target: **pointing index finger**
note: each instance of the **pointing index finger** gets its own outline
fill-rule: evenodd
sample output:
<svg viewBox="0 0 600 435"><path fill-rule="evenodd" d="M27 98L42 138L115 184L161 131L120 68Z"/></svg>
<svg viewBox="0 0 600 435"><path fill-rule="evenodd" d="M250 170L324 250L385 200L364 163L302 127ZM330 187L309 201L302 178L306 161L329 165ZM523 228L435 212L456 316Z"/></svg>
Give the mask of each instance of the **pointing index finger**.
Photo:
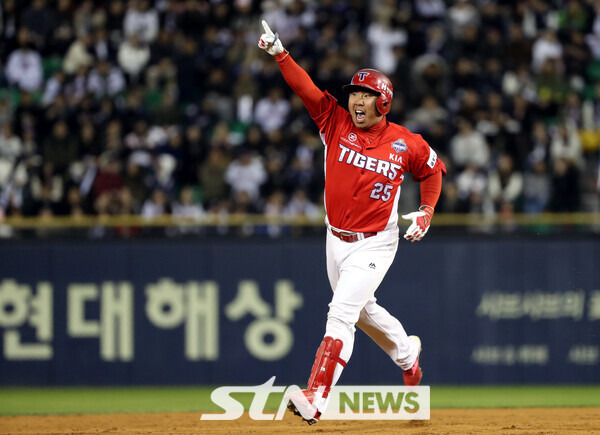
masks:
<svg viewBox="0 0 600 435"><path fill-rule="evenodd" d="M274 36L274 34L265 20L262 20L262 24L266 34L269 36Z"/></svg>

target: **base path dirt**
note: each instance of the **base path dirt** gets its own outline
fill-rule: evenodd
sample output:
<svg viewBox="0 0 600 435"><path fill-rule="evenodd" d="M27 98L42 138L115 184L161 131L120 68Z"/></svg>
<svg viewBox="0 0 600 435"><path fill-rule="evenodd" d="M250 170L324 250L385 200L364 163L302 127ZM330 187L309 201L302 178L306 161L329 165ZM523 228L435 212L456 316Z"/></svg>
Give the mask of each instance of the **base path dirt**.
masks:
<svg viewBox="0 0 600 435"><path fill-rule="evenodd" d="M288 412L282 421L253 421L247 414L235 421L200 421L200 413L105 414L89 415L0 417L0 434L96 434L100 433L139 434L176 434L180 433L231 434L293 434L297 433L340 434L507 434L600 434L600 408L523 408L519 409L448 409L431 411L431 419L427 421L321 421L311 427Z"/></svg>

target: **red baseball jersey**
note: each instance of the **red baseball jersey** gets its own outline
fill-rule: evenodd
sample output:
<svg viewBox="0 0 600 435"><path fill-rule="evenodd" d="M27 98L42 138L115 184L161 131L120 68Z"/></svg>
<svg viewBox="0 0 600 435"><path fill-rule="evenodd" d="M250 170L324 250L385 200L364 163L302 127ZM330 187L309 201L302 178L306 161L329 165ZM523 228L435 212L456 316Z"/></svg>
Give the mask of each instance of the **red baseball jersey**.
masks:
<svg viewBox="0 0 600 435"><path fill-rule="evenodd" d="M398 201L405 172L411 173L416 181L420 181L440 171L446 172L445 165L422 137L401 126L387 121L385 116L382 121L368 129L362 129L355 126L348 111L339 106L331 95L318 89L309 77L289 56L281 56L277 59L285 79L302 100L319 129L321 139L326 147L325 158L325 205L328 223L336 229L359 232L376 232L395 227L398 222Z"/></svg>

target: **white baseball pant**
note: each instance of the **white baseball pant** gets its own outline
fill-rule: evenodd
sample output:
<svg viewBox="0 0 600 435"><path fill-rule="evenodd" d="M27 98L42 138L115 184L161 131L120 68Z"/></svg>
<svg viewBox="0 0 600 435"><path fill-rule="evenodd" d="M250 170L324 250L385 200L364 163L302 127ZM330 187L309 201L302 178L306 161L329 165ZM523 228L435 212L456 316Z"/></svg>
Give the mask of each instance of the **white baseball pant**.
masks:
<svg viewBox="0 0 600 435"><path fill-rule="evenodd" d="M345 242L328 232L326 242L327 271L333 294L328 313L325 336L342 339L343 346L340 356L347 363L352 353L354 342L355 324L361 329L383 349L398 366L404 370L410 369L417 359L419 350L413 341L409 339L401 323L385 309L377 304L374 294L385 276L394 259L398 245L398 228L391 230L383 231L372 237L351 243ZM332 386L336 384L343 367L338 365L335 371Z"/></svg>

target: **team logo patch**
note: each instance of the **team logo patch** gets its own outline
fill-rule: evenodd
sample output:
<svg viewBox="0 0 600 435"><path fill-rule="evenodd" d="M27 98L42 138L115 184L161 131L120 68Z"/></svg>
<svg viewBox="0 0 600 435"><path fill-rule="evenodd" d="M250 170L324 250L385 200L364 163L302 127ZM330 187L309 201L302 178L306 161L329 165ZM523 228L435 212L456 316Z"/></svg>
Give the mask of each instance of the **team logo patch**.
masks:
<svg viewBox="0 0 600 435"><path fill-rule="evenodd" d="M399 139L392 143L391 145L394 150L398 153L402 152L407 150L407 146L404 140L405 139L400 138Z"/></svg>
<svg viewBox="0 0 600 435"><path fill-rule="evenodd" d="M356 141L357 137L355 133L351 133L348 135L348 139L351 141Z"/></svg>
<svg viewBox="0 0 600 435"><path fill-rule="evenodd" d="M367 72L360 72L358 73L359 77L359 81L364 81L365 77L366 77L370 74Z"/></svg>

